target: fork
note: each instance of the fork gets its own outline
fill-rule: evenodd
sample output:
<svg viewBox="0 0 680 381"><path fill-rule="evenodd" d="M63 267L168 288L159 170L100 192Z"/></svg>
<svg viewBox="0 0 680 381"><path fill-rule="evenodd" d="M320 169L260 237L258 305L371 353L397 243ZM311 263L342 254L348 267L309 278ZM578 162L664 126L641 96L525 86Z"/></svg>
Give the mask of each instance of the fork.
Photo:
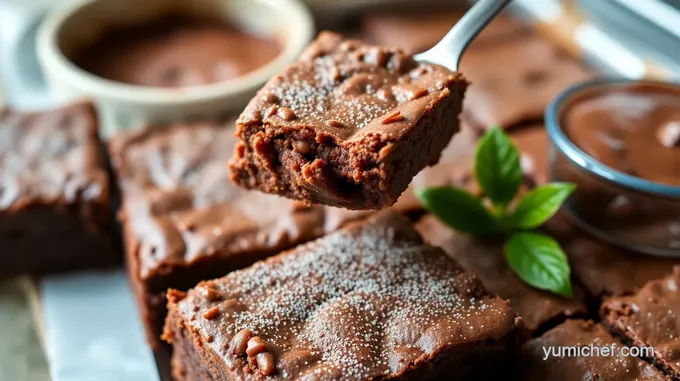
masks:
<svg viewBox="0 0 680 381"><path fill-rule="evenodd" d="M445 67L452 71L458 71L461 56L472 41L483 29L511 0L478 0L440 41L432 48L422 53L415 55L416 61L421 62L434 63Z"/></svg>

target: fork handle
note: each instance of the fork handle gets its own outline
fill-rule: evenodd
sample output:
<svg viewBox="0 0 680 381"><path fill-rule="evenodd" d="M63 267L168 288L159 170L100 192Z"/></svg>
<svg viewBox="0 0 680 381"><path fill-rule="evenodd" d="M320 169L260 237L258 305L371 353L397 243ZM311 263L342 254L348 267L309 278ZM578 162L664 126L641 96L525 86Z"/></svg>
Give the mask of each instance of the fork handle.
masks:
<svg viewBox="0 0 680 381"><path fill-rule="evenodd" d="M417 61L425 61L439 64L455 71L459 70L458 69L461 57L468 46L472 41L483 29L511 0L477 0L475 3L453 27L445 36L445 37L432 48L427 51L416 56Z"/></svg>

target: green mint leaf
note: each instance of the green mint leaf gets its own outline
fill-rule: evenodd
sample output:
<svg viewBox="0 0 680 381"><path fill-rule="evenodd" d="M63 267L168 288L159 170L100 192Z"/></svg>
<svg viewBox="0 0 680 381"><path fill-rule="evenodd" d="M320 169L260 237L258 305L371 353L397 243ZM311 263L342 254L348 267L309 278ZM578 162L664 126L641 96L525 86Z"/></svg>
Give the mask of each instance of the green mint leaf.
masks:
<svg viewBox="0 0 680 381"><path fill-rule="evenodd" d="M522 173L518 151L510 139L497 127L492 127L481 139L477 148L474 168L476 180L483 191L496 207L504 208L518 192L522 181Z"/></svg>
<svg viewBox="0 0 680 381"><path fill-rule="evenodd" d="M415 192L418 198L423 206L445 224L458 231L474 235L484 235L491 234L496 232L496 222L494 217L478 198L471 194L461 189L448 187L431 187L433 188L420 189Z"/></svg>
<svg viewBox="0 0 680 381"><path fill-rule="evenodd" d="M522 232L513 234L504 246L504 254L509 265L520 278L533 287L543 290L548 290L560 295L568 297L572 297L572 289L570 279L570 267L566 256L557 242L548 236L537 233Z"/></svg>
<svg viewBox="0 0 680 381"><path fill-rule="evenodd" d="M543 224L555 214L563 203L576 188L575 184L567 183L550 183L534 189L525 195L520 201L508 219L508 222L511 227L518 229L533 229Z"/></svg>

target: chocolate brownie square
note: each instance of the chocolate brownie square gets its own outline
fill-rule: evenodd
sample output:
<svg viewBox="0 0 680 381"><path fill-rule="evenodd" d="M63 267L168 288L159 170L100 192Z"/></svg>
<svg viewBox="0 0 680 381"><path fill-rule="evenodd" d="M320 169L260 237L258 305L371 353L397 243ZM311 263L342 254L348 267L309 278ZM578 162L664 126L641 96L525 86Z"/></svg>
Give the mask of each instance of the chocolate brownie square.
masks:
<svg viewBox="0 0 680 381"><path fill-rule="evenodd" d="M109 204L109 184L98 133L97 119L93 106L87 102L56 109L34 112L20 112L9 109L0 111L0 278L26 273L35 274L69 271L93 267L103 267L115 264L118 258L111 244L112 215Z"/></svg>
<svg viewBox="0 0 680 381"><path fill-rule="evenodd" d="M648 353L644 356L674 380L680 380L680 266L675 266L672 275L648 283L632 296L614 298L607 301L602 305L601 314L603 322L612 332L621 337L627 344L639 347L653 347L653 354Z"/></svg>
<svg viewBox="0 0 680 381"><path fill-rule="evenodd" d="M177 380L254 379L337 379L367 380L382 379L430 380L455 375L457 379L480 377L495 369L503 369L504 359L515 345L519 322L506 301L488 293L473 276L465 272L439 249L425 244L405 217L388 210L327 236L218 279L201 283L187 293L173 291L169 296L169 312L164 336L174 347L174 375Z"/></svg>
<svg viewBox="0 0 680 381"><path fill-rule="evenodd" d="M509 300L513 308L522 318L525 325L534 335L543 332L568 317L581 316L587 316L587 310L583 301L584 293L580 288L574 286L574 297L567 298L532 288L519 279L508 266L504 258L502 243L489 238L484 240L456 232L440 222L433 216L426 216L417 223L416 228L428 243L441 248L467 271L476 275L481 281L487 290Z"/></svg>
<svg viewBox="0 0 680 381"><path fill-rule="evenodd" d="M438 65L417 63L411 56L398 49L368 45L324 31L307 49L298 61L268 82L250 103L237 121L237 133L240 140L230 164L233 181L243 187L281 195L306 202L359 210L384 208L393 205L417 173L426 166L436 163L442 151L458 128L458 117L467 83L461 75Z"/></svg>
<svg viewBox="0 0 680 381"><path fill-rule="evenodd" d="M487 49L470 49L462 58L461 69L472 83L466 96L464 112L478 128L485 129L497 125L503 128L509 128L520 124L541 122L546 107L552 99L567 87L592 76L580 63L540 36L531 34L510 39Z"/></svg>
<svg viewBox="0 0 680 381"><path fill-rule="evenodd" d="M316 238L324 233L324 209L320 207L308 207L281 197L243 190L229 181L225 165L236 143L233 120L228 122L202 123L188 125L152 126L139 131L116 136L110 144L112 163L117 174L122 196L122 210L120 215L123 225L129 275L138 299L149 342L154 348L158 347L166 312L165 292L169 288L185 290L204 280L218 277L306 241ZM338 227L343 221L336 221Z"/></svg>
<svg viewBox="0 0 680 381"><path fill-rule="evenodd" d="M632 294L649 281L670 274L674 265L680 264L680 259L675 258L655 257L628 251L602 243L572 227L570 227L568 232L564 233L567 238L562 239L562 246L570 261L574 275L584 287L595 299Z"/></svg>
<svg viewBox="0 0 680 381"><path fill-rule="evenodd" d="M460 19L464 15L464 10L448 9L403 9L386 11L382 8L378 11L370 11L361 16L360 36L367 41L378 45L398 47L412 53L422 52L432 47L443 38L446 34ZM469 49L477 49L500 43L514 36L529 33L529 30L517 21L506 15L501 15L493 20L475 39Z"/></svg>
<svg viewBox="0 0 680 381"><path fill-rule="evenodd" d="M624 345L608 333L600 324L596 324L591 321L575 320L568 320L543 335L528 342L522 347L518 379L529 381L563 381L586 380L648 381L655 380L662 381L668 379L651 365L635 357L623 356L620 352Z"/></svg>

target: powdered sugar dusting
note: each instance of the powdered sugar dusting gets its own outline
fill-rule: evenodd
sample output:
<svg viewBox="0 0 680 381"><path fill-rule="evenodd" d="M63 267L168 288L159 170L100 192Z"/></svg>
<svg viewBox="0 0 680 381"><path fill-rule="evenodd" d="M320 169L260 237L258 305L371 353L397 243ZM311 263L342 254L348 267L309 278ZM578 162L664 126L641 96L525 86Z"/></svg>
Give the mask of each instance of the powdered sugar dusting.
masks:
<svg viewBox="0 0 680 381"><path fill-rule="evenodd" d="M411 56L398 49L384 48L363 44L357 41L343 40L337 35L322 34L317 41L313 42L301 59L269 82L251 102L241 117L244 118L257 112L262 113L274 104L291 109L297 117L295 123L307 126L327 126L329 120L340 122L345 127L338 130L338 134L346 137L366 126L372 121L383 116L391 110L412 99L393 95L393 88L405 85L421 89L423 94L442 91L437 83L446 83L452 73L442 67L426 64L418 65ZM270 119L269 123L278 123L277 119Z"/></svg>
<svg viewBox="0 0 680 381"><path fill-rule="evenodd" d="M278 376L322 375L332 379L363 379L381 375L398 374L424 354L433 354L453 343L463 343L503 337L513 326L513 314L504 302L486 295L474 278L465 273L439 250L424 246L405 222L399 220L395 223L375 223L348 231L342 231L298 248L295 252L232 274L215 283L223 297L221 308L224 313L221 321L198 320L200 327L208 332L218 331L225 336L221 341L228 341L239 329L248 328L265 340L277 359ZM206 303L198 293L194 293L182 310L187 315L194 315L189 303ZM235 360L220 349L220 340L210 345L230 363ZM403 229L410 238L401 238Z"/></svg>

